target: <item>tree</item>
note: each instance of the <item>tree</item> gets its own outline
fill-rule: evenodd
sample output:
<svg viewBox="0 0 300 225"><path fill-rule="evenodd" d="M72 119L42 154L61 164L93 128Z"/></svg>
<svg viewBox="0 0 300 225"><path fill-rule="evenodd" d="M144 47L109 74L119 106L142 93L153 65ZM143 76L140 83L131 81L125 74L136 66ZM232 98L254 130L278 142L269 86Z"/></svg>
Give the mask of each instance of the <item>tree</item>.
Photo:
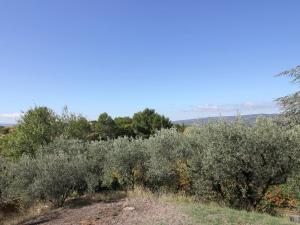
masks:
<svg viewBox="0 0 300 225"><path fill-rule="evenodd" d="M194 190L200 196L207 196L226 203L232 207L247 209L253 209L258 206L269 188L274 185L284 184L298 164L298 160L300 149L300 126L295 126L292 130L278 124L270 119L266 119L260 118L253 126L241 121L237 121L232 123L223 121L209 124L201 128L197 135L201 143L202 147L194 154L192 166L194 186Z"/></svg>
<svg viewBox="0 0 300 225"><path fill-rule="evenodd" d="M89 136L91 133L91 126L89 122L86 118L81 115L77 115L73 113L69 113L67 108L65 106L64 112L61 117L62 124L63 128L63 134L66 138L75 139L87 140Z"/></svg>
<svg viewBox="0 0 300 225"><path fill-rule="evenodd" d="M8 135L7 145L9 149L11 155L17 156L21 156L22 154L26 154L34 156L36 152L39 147L47 144L54 140L62 132L58 116L50 109L46 107L34 107L26 112L22 117L19 122L14 133Z"/></svg>
<svg viewBox="0 0 300 225"><path fill-rule="evenodd" d="M132 126L132 118L128 117L117 117L114 119L117 129L117 136L125 136L130 137L134 136L134 134Z"/></svg>
<svg viewBox="0 0 300 225"><path fill-rule="evenodd" d="M134 190L135 185L138 181L142 182L145 174L147 158L148 158L145 150L144 149L143 140L139 139L131 139L127 137L121 137L116 139L112 143L112 149L108 152L106 165L105 172L106 183L109 185L113 184L114 178L117 178L118 182L123 186Z"/></svg>
<svg viewBox="0 0 300 225"><path fill-rule="evenodd" d="M174 128L170 129L163 129L159 131L148 139L144 140L147 148L147 152L151 155L148 164L148 172L147 170L148 183L147 184L151 190L157 190L161 188L166 188L173 191L180 190L188 191L190 184L190 180L187 169L188 169L188 161L191 157L191 150L190 146L187 142L187 137L183 134L179 132Z"/></svg>
<svg viewBox="0 0 300 225"><path fill-rule="evenodd" d="M108 139L115 138L116 136L117 128L114 120L106 113L103 113L99 115L97 122L95 126L95 130L101 138L102 139L106 140Z"/></svg>
<svg viewBox="0 0 300 225"><path fill-rule="evenodd" d="M102 188L104 172L104 168L107 162L106 157L107 153L112 150L112 145L111 141L107 141L102 140L98 141L95 141L88 144L87 159L87 174L86 179L87 185L87 189L89 193L94 193L92 192L98 191Z"/></svg>
<svg viewBox="0 0 300 225"><path fill-rule="evenodd" d="M133 119L132 124L135 135L143 137L148 137L156 132L156 130L159 130L163 128L169 128L173 127L171 121L167 118L155 112L155 110L146 108L144 111L135 113L133 117Z"/></svg>
<svg viewBox="0 0 300 225"><path fill-rule="evenodd" d="M54 205L59 207L63 205L66 199L72 191L84 191L86 188L86 183L85 179L86 175L86 158L84 154L78 154L70 155L62 151L57 150L54 154L39 154L35 160L37 165L37 174L34 180L34 187L35 193L49 201Z"/></svg>
<svg viewBox="0 0 300 225"><path fill-rule="evenodd" d="M283 106L284 110L284 115L286 116L298 124L300 123L300 91L297 91L297 92L287 96L279 98L277 101ZM287 70L279 74L278 76L282 76L289 77L291 78L293 83L295 83L299 84L300 82L300 65L292 69L288 70Z"/></svg>

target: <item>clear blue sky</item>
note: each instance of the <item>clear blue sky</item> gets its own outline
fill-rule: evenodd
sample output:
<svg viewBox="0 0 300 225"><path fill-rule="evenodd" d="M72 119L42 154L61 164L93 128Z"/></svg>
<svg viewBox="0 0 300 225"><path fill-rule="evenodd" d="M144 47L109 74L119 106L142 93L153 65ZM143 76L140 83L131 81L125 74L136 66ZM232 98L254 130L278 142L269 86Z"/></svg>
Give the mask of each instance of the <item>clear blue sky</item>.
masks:
<svg viewBox="0 0 300 225"><path fill-rule="evenodd" d="M102 0L42 0L0 0L0 73L1 91L0 122L12 121L19 112L35 105L47 105L59 113L66 104L72 112L81 113L91 119L95 119L100 113L105 111L114 116L130 115L146 107L154 108L174 120L220 115L232 115L239 111L243 114L252 113L269 113L279 111L272 101L278 97L295 91L297 87L291 85L287 79L274 77L275 74L300 64L300 0L252 0L247 1L235 0L194 0Z"/></svg>

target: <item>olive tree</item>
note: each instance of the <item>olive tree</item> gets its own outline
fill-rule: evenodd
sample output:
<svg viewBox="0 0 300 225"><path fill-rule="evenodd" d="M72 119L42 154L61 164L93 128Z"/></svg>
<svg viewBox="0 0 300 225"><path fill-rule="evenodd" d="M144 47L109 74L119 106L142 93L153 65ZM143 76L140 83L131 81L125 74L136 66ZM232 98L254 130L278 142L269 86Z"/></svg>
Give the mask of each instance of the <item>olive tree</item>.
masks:
<svg viewBox="0 0 300 225"><path fill-rule="evenodd" d="M300 136L299 127L289 130L268 119L260 118L253 126L240 121L232 122L222 122L212 123L200 128L199 137L202 141L203 147L203 151L199 154L194 156L193 165L193 175L195 192L202 196L209 196L222 201L231 206L241 208L249 209L257 207L270 186L285 183L288 177L298 163L298 159L300 150L299 140Z"/></svg>
<svg viewBox="0 0 300 225"><path fill-rule="evenodd" d="M104 168L105 168L106 158L107 153L112 149L112 146L111 141L105 141L101 140L99 141L95 141L88 144L87 149L87 160L86 167L87 171L86 178L85 177L87 184L87 191L91 193L98 191L102 188L103 184Z"/></svg>
<svg viewBox="0 0 300 225"><path fill-rule="evenodd" d="M63 152L71 156L74 156L78 154L85 153L87 152L87 148L88 144L81 140L75 139L67 139L63 137L59 137L55 139L50 143L49 144L44 146L39 149L38 153L41 154L54 154L58 152Z"/></svg>
<svg viewBox="0 0 300 225"><path fill-rule="evenodd" d="M141 179L143 179L145 174L147 158L148 158L144 148L143 140L139 139L135 140L127 137L121 137L123 138L118 138L112 141L112 149L108 153L106 159L106 183L112 183L114 178L117 178L118 182L123 186L133 189L138 181L142 182Z"/></svg>
<svg viewBox="0 0 300 225"><path fill-rule="evenodd" d="M42 154L38 155L36 159L37 167L37 174L34 181L34 185L35 191L39 194L41 198L48 200L56 206L62 206L69 195L72 191L80 191L85 190L86 186L85 178L86 174L85 164L86 162L86 158L84 154L79 154L71 156L61 151L59 151L53 154Z"/></svg>
<svg viewBox="0 0 300 225"><path fill-rule="evenodd" d="M2 161L0 175L0 183L2 183L1 194L2 199L6 202L17 207L25 207L33 202L36 198L34 190L32 185L36 176L37 172L36 164L33 158L29 156L24 155L17 161Z"/></svg>
<svg viewBox="0 0 300 225"><path fill-rule="evenodd" d="M189 176L188 171L189 161L191 157L191 149L189 145L185 136L174 128L170 129L164 129L158 132L145 141L147 148L147 150L150 154L150 159L148 163L149 168L147 174L148 180L148 184L151 189L155 189L166 188L172 190L176 190L180 189L184 186L189 185Z"/></svg>

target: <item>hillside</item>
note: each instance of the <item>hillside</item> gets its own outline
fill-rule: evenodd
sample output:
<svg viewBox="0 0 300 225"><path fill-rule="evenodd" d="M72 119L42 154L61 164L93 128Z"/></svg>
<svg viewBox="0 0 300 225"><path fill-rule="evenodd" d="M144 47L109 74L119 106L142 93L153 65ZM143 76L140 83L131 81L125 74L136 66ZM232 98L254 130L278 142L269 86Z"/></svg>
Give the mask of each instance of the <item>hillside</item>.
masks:
<svg viewBox="0 0 300 225"><path fill-rule="evenodd" d="M213 122L221 119L227 121L233 121L238 117L236 116L226 116L222 117L208 117L204 118L192 119L183 120L173 121L173 123L178 124L192 125L197 124L205 124L209 122ZM264 117L273 118L277 116L279 114L253 114L249 115L242 115L240 116L242 120L243 120L250 123L254 123L258 117Z"/></svg>
<svg viewBox="0 0 300 225"><path fill-rule="evenodd" d="M200 203L189 197L169 194L158 197L151 193L142 191L139 189L133 192L123 193L122 192L116 193L97 194L93 196L88 196L80 198L69 200L66 206L58 209L52 209L45 205L39 205L38 207L30 209L26 215L16 216L8 220L4 220L4 224L13 224L32 225L36 224L53 225L65 225L69 224L88 225L139 225L143 224L148 225L209 225L213 224L218 225L239 225L243 224L252 225L292 225L287 216L277 217L253 212L249 212L222 207L214 203L206 204Z"/></svg>

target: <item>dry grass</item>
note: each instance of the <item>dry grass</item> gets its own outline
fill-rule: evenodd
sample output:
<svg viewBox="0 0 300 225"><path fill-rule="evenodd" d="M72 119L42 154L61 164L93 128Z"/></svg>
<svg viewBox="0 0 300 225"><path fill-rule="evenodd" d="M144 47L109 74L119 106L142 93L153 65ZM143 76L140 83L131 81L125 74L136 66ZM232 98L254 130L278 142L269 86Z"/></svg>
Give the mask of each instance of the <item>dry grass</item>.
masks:
<svg viewBox="0 0 300 225"><path fill-rule="evenodd" d="M164 193L159 195L155 195L148 191L141 188L139 188L133 192L129 192L129 196L132 198L145 198L153 201L166 202L175 205L189 217L189 223L195 225L293 225L286 216L280 217L276 217L265 214L254 212L249 212L241 210L236 210L220 206L214 202L208 203L202 203L196 200L195 198L181 194Z"/></svg>
<svg viewBox="0 0 300 225"><path fill-rule="evenodd" d="M11 225L16 225L32 219L36 217L40 216L47 212L51 210L51 208L48 204L42 203L38 203L27 209L22 211L23 212L10 212L2 213L0 211L0 224Z"/></svg>

